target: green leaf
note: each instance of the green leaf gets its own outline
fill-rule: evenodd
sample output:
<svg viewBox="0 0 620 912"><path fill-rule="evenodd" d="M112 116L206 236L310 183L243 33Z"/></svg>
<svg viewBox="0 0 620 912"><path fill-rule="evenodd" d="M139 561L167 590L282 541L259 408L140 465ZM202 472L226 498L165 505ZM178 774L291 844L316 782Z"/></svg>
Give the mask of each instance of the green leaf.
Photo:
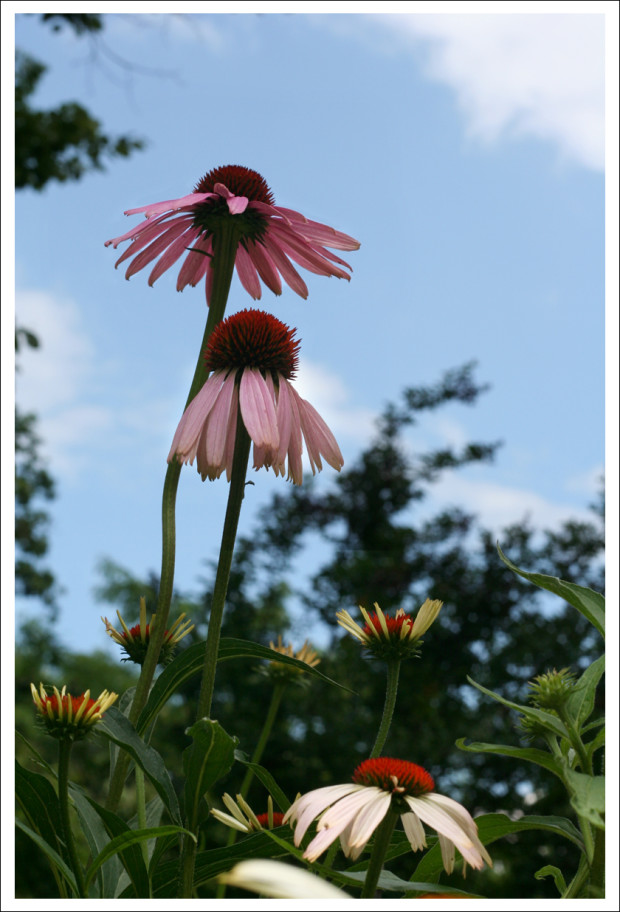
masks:
<svg viewBox="0 0 620 912"><path fill-rule="evenodd" d="M186 834L195 840L195 836L183 827L172 825L167 825L160 827L152 827L136 830L129 830L112 839L105 848L93 861L86 872L85 879L87 887L98 870L108 859L132 845L160 836L182 833Z"/></svg>
<svg viewBox="0 0 620 912"><path fill-rule="evenodd" d="M237 750L235 753L235 759L240 762L253 771L255 775L263 785L279 807L281 812L286 812L290 806L290 802L269 771L257 763L253 763L247 760L242 752Z"/></svg>
<svg viewBox="0 0 620 912"><path fill-rule="evenodd" d="M604 828L605 800L605 776L591 776L566 768L565 773L565 779L570 795L571 804L579 816L585 817L597 827Z"/></svg>
<svg viewBox="0 0 620 912"><path fill-rule="evenodd" d="M229 772L233 764L235 751L238 740L229 736L215 720L201 719L185 732L193 738L193 744L184 751L184 766L186 774L185 793L185 807L186 817L192 830L197 827L199 807L202 797L212 786L217 781Z"/></svg>
<svg viewBox="0 0 620 912"><path fill-rule="evenodd" d="M560 896L563 896L567 889L564 877L560 869L552 865L548 865L535 872L535 877L537 880L541 880L549 876L553 877L555 882L556 887Z"/></svg>
<svg viewBox="0 0 620 912"><path fill-rule="evenodd" d="M240 639L223 637L220 641L218 661L241 658L263 659L289 665L301 669L307 674L317 678L324 682L344 690L350 693L355 693L347 687L326 676L317 669L300 660L280 653L276 653L270 647Z"/></svg>
<svg viewBox="0 0 620 912"><path fill-rule="evenodd" d="M405 881L389 871L383 870L378 881L378 889L409 894L414 893L438 893L473 898L485 898L478 894L466 893L459 888L450 887L442 884ZM333 871L333 880L346 885L361 887L366 880L366 870L358 872Z"/></svg>
<svg viewBox="0 0 620 912"><path fill-rule="evenodd" d="M604 639L605 633L605 599L601 594L590 589L550 576L523 571L514 565L504 554L498 544L498 550L501 560L514 572L541 588L559 596L578 610L596 628Z"/></svg>
<svg viewBox="0 0 620 912"><path fill-rule="evenodd" d="M162 671L152 688L148 701L138 720L137 730L141 735L150 723L161 710L168 700L184 682L202 671L204 663L205 642L200 642L183 651ZM240 639L222 637L219 646L218 661L240 658L265 659L272 661L276 655L271 648ZM349 690L321 673L317 669L289 656L277 654L277 661L303 669L306 673L345 690Z"/></svg>
<svg viewBox="0 0 620 912"><path fill-rule="evenodd" d="M16 826L29 836L32 841L43 851L53 866L59 870L62 874L76 897L79 896L77 885L73 873L69 867L61 857L50 844L37 833L20 820L16 819Z"/></svg>
<svg viewBox="0 0 620 912"><path fill-rule="evenodd" d="M605 656L603 655L592 663L583 673L577 682L566 703L566 711L573 720L579 732L590 716L594 708L596 689L605 670Z"/></svg>
<svg viewBox="0 0 620 912"><path fill-rule="evenodd" d="M119 711L114 706L107 710L97 728L98 732L103 735L128 752L137 764L142 768L162 799L172 819L179 826L181 822L177 797L161 756L151 747L142 740L127 718Z"/></svg>
<svg viewBox="0 0 620 912"><path fill-rule="evenodd" d="M530 720L535 722L553 733L565 739L570 740L569 734L558 716L530 706L515 703L506 699L500 695L487 689L467 676L467 681L480 691L493 699L525 716Z"/></svg>
<svg viewBox="0 0 620 912"><path fill-rule="evenodd" d="M110 842L110 837L100 816L95 810L92 804L79 787L71 784L69 788L71 798L74 804L80 821L81 827L93 858L97 856ZM115 890L122 868L120 860L116 857L109 860L101 869L99 873L99 898L104 899L114 898Z"/></svg>
<svg viewBox="0 0 620 912"><path fill-rule="evenodd" d="M131 882L131 886L128 889L133 891L134 898L149 898L150 890L149 879L141 850L136 844L130 844L120 851L118 855ZM91 806L101 819L109 835L113 839L126 833L132 832L126 823L114 813L98 804L93 799L88 799ZM114 860L110 859L106 864L113 864ZM115 897L118 890L118 883L115 888Z"/></svg>
<svg viewBox="0 0 620 912"><path fill-rule="evenodd" d="M591 761L594 754L597 750L605 746L605 728L602 728L593 740L585 745L586 752L589 759Z"/></svg>
<svg viewBox="0 0 620 912"><path fill-rule="evenodd" d="M286 852L266 834L274 834L275 830L258 832L241 837L234 845L200 852L196 856L194 883L196 887L206 883L221 873L229 870L239 861L249 858L267 858L282 857ZM153 873L153 895L158 898L175 898L178 882L178 860L161 863ZM291 831L286 827L278 827L277 832Z"/></svg>
<svg viewBox="0 0 620 912"><path fill-rule="evenodd" d="M28 822L34 831L39 833L49 846L62 858L65 846L59 836L63 832L58 799L55 790L49 781L39 774L25 769L15 760L15 779L16 799ZM61 880L56 866L52 865L52 870L60 891L61 887Z"/></svg>
<svg viewBox="0 0 620 912"><path fill-rule="evenodd" d="M159 795L155 795L146 805L145 812L145 822L147 827L159 827L162 814L164 810L164 806ZM176 840L168 837L160 840L151 840L147 847L147 855L150 860L148 868L150 880L152 867L151 866L152 857L158 843L169 845L174 844ZM130 879L124 870L117 879L116 885L113 893L114 897L119 897L130 884ZM138 815L134 814L132 818L127 822L130 829L135 830L139 829L139 824ZM112 859L104 865L104 871L106 866L113 863L115 859Z"/></svg>
<svg viewBox="0 0 620 912"><path fill-rule="evenodd" d="M539 749L514 747L507 745L473 742L466 744L466 737L456 740L456 746L461 750L474 753L483 752L512 757L534 763L550 771L560 778L563 778L563 769L551 754Z"/></svg>
<svg viewBox="0 0 620 912"><path fill-rule="evenodd" d="M505 836L531 830L540 830L560 835L572 842L583 852L584 848L580 832L568 819L560 817L531 815L522 817L517 820L512 820L503 814L488 814L474 818L478 828L478 835L482 843L487 846ZM412 875L412 879L430 880L443 871L443 865L439 843L426 852Z"/></svg>

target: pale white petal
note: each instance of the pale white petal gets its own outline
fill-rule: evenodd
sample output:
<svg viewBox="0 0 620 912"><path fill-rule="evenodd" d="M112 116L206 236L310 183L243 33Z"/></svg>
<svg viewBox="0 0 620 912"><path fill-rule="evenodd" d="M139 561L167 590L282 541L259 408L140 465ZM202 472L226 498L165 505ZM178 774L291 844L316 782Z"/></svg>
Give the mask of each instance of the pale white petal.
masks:
<svg viewBox="0 0 620 912"><path fill-rule="evenodd" d="M353 783L324 787L307 793L293 803L283 818L284 823L290 821L292 825L297 819L297 824L295 828L294 843L298 846L312 821L333 803L355 791L358 791L364 787Z"/></svg>
<svg viewBox="0 0 620 912"><path fill-rule="evenodd" d="M384 818L389 808L392 799L391 794L382 790L378 790L379 794L373 796L357 815L353 823L349 839L350 844L355 847L362 847L368 842L372 834Z"/></svg>
<svg viewBox="0 0 620 912"><path fill-rule="evenodd" d="M340 827L339 832L351 821L355 818L359 811L374 800L376 796L386 794L382 790L375 787L360 786L358 791L343 798L328 809L320 818L317 824L317 831L325 828Z"/></svg>
<svg viewBox="0 0 620 912"><path fill-rule="evenodd" d="M251 828L246 824L240 822L234 817L216 809L211 809L211 814L219 821L225 824L229 827L236 830L247 833L251 831Z"/></svg>
<svg viewBox="0 0 620 912"><path fill-rule="evenodd" d="M269 859L249 859L239 863L231 870L217 878L220 882L271 897L283 899L299 899L318 898L346 900L352 898L348 894L322 879L298 867Z"/></svg>
<svg viewBox="0 0 620 912"><path fill-rule="evenodd" d="M414 851L418 851L426 846L426 839L425 832L420 820L415 812L412 811L401 815L401 820L407 837Z"/></svg>
<svg viewBox="0 0 620 912"><path fill-rule="evenodd" d="M443 865L447 874L451 874L454 870L455 854L454 844L448 839L439 833L439 841Z"/></svg>

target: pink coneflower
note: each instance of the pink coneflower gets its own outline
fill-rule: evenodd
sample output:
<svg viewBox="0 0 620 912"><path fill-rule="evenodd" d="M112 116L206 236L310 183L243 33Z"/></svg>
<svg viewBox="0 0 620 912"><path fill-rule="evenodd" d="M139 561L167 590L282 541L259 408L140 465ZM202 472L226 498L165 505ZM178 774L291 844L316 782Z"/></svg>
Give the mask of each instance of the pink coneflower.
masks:
<svg viewBox="0 0 620 912"><path fill-rule="evenodd" d="M263 177L251 169L236 164L213 169L200 180L191 194L175 199L127 210L126 215L145 213L146 220L122 235L105 243L115 248L124 241L131 240L131 244L118 260L116 266L130 257L134 257L126 272L127 279L159 257L149 276L150 286L181 257L185 255L177 280L177 290L182 291L188 284L194 286L205 276L207 303L211 296L213 273L211 258L217 249L218 235L226 223L234 228L238 243L235 264L242 285L254 300L261 297L261 281L277 295L282 291L281 277L298 294L304 298L308 296L308 288L290 260L316 274L349 279L347 263L325 248L356 250L360 245L358 241L328 226L308 219L296 211L274 205L274 197Z"/></svg>
<svg viewBox="0 0 620 912"><path fill-rule="evenodd" d="M314 862L339 836L344 855L356 860L393 804L398 811L413 852L427 846L423 822L437 830L445 871L450 874L454 868L455 847L460 851L465 863L479 870L485 862L492 866L491 858L479 838L476 823L464 807L452 799L434 792L434 780L426 770L414 763L391 758L380 757L363 761L355 770L352 783L319 788L296 799L284 816L284 822L297 822L294 838L295 845L299 846L312 821L318 817L317 834L304 851L304 858Z"/></svg>
<svg viewBox="0 0 620 912"><path fill-rule="evenodd" d="M297 393L291 382L297 367L299 342L293 338L295 332L273 316L258 310L244 310L219 323L210 337L205 354L206 367L212 373L186 410L176 431L168 458L169 463L176 455L180 462L193 464L194 458L202 478L216 479L225 470L230 481L235 442L238 408L253 444L253 468L271 467L277 475L284 475L288 456L288 479L297 484L302 483L302 436L305 441L313 474L322 468L321 456L338 472L343 464L343 458L335 438L317 411Z"/></svg>

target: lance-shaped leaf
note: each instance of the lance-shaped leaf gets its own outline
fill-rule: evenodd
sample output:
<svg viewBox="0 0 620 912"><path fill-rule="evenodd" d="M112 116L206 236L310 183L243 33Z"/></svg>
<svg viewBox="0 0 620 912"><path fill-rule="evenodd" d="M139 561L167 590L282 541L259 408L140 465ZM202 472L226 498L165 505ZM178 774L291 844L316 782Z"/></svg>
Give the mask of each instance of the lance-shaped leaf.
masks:
<svg viewBox="0 0 620 912"><path fill-rule="evenodd" d="M508 745L473 742L467 743L466 737L456 740L456 746L461 750L475 753L482 752L512 757L534 763L550 771L559 778L563 780L563 768L550 753L536 748L521 748Z"/></svg>
<svg viewBox="0 0 620 912"><path fill-rule="evenodd" d="M25 769L15 760L15 785L17 802L33 831L38 832L48 845L62 858L65 847L58 835L63 832L58 799L55 790L49 781L39 774ZM56 866L52 865L52 871L59 887L61 889L60 875Z"/></svg>
<svg viewBox="0 0 620 912"><path fill-rule="evenodd" d="M129 829L112 839L101 853L93 860L86 873L85 880L87 886L96 874L98 870L108 859L134 845L161 836L183 833L196 840L195 836L183 827L172 825L158 827L153 827L136 830Z"/></svg>
<svg viewBox="0 0 620 912"><path fill-rule="evenodd" d="M164 810L164 804L158 794L146 804L145 815L145 822L147 827L158 827ZM165 845L170 848L174 845L175 839L170 836L159 839L153 839L148 843L147 852L149 863L148 869L150 878L153 869L152 864L156 846L159 844ZM118 897L126 890L129 883L129 876L126 871L123 871L118 879L113 896ZM137 814L134 814L129 823L129 829L134 830L140 829L140 823ZM104 866L111 864L114 859L107 861ZM158 837L162 834L158 833ZM144 852L142 856L144 859Z"/></svg>
<svg viewBox="0 0 620 912"><path fill-rule="evenodd" d="M279 807L281 812L286 812L290 806L290 802L269 771L259 764L248 761L245 754L238 750L235 753L235 759L251 769L255 775L263 785Z"/></svg>
<svg viewBox="0 0 620 912"><path fill-rule="evenodd" d="M604 828L605 800L605 776L591 776L569 769L565 769L565 780L570 793L570 801L577 814L581 817L585 817L597 827Z"/></svg>
<svg viewBox="0 0 620 912"><path fill-rule="evenodd" d="M161 757L157 751L143 741L127 718L113 706L106 711L96 730L124 749L142 769L151 782L163 801L172 819L179 826L181 822L177 797L168 773Z"/></svg>
<svg viewBox="0 0 620 912"><path fill-rule="evenodd" d="M573 721L579 731L590 716L594 708L596 690L605 669L605 656L601 656L590 665L583 673L577 682L566 703L566 711Z"/></svg>
<svg viewBox="0 0 620 912"><path fill-rule="evenodd" d="M504 705L514 710L523 715L529 720L545 728L554 734L566 739L570 740L569 734L558 716L531 706L518 704L508 700L495 692L491 691L474 681L468 675L467 679L469 683L483 693Z"/></svg>
<svg viewBox="0 0 620 912"><path fill-rule="evenodd" d="M73 873L69 867L51 845L36 832L20 820L16 819L16 826L29 836L32 841L40 848L49 860L58 870L63 876L69 885L75 896L79 896L77 885Z"/></svg>
<svg viewBox="0 0 620 912"><path fill-rule="evenodd" d="M191 829L196 830L200 802L204 794L211 788L213 784L229 772L233 764L235 751L238 740L229 736L222 728L217 721L203 718L185 732L193 738L193 743L184 753L184 766L186 774L185 793L185 806L186 818Z"/></svg>
<svg viewBox="0 0 620 912"><path fill-rule="evenodd" d="M130 898L147 898L150 892L149 883L149 878L142 853L138 845L129 843L115 857L120 858L125 871L131 881L127 893ZM133 832L125 822L113 812L103 807L89 797L88 801L92 808L102 821L109 836L107 846L111 840L126 833ZM112 858L106 862L107 866L113 863L114 858ZM117 891L115 886L115 896Z"/></svg>
<svg viewBox="0 0 620 912"><path fill-rule="evenodd" d="M200 673L204 665L205 641L193 645L182 652L162 671L152 688L147 703L138 720L137 731L142 735L149 724L161 710L171 696L191 677ZM222 637L219 644L218 661L246 658L274 661L302 669L306 673L343 689L348 689L329 678L315 668L295 658L278 653L266 646L239 639Z"/></svg>
<svg viewBox="0 0 620 912"><path fill-rule="evenodd" d="M521 576L540 588L558 595L578 610L597 629L601 636L605 637L605 600L603 596L595 591L557 578L541 574L526 572L515 566L504 554L498 544L498 550L500 558L512 571Z"/></svg>
<svg viewBox="0 0 620 912"><path fill-rule="evenodd" d="M553 877L555 884L560 896L563 896L566 891L566 883L563 874L560 869L552 865L547 865L535 872L534 876L538 881L550 876Z"/></svg>
<svg viewBox="0 0 620 912"><path fill-rule="evenodd" d="M380 875L377 886L379 890L404 893L408 895L423 893L437 893L466 898L484 898L480 894L466 893L461 889L448 886L443 884L406 881L391 872L384 870ZM350 871L333 871L333 879L339 883L360 888L365 883L367 871L354 872Z"/></svg>
<svg viewBox="0 0 620 912"><path fill-rule="evenodd" d="M81 827L93 858L97 856L110 842L110 836L101 817L96 811L93 805L80 788L70 784L69 791L80 821ZM114 898L116 886L122 870L122 865L119 857L113 857L101 867L98 875L99 883L99 898L104 899Z"/></svg>
<svg viewBox="0 0 620 912"><path fill-rule="evenodd" d="M202 885L231 868L236 862L249 858L266 858L281 857L287 853L267 836L267 831L261 831L242 837L233 845L201 852L196 855L194 882L195 887ZM168 898L175 897L178 884L178 861L168 861L160 864L153 873L153 895L157 898ZM286 827L278 827L278 832L286 831Z"/></svg>
<svg viewBox="0 0 620 912"><path fill-rule="evenodd" d="M560 835L572 842L583 852L583 844L580 833L569 819L553 816L539 816L535 815L525 816L517 820L513 820L502 814L488 814L474 818L478 828L478 835L482 843L487 846L504 836L530 830L542 830ZM439 843L436 843L434 847L426 852L412 875L412 880L431 880L443 871L443 865Z"/></svg>
<svg viewBox="0 0 620 912"><path fill-rule="evenodd" d="M605 728L602 728L597 734L593 740L585 745L586 752L589 760L592 762L592 757L597 750L605 746Z"/></svg>

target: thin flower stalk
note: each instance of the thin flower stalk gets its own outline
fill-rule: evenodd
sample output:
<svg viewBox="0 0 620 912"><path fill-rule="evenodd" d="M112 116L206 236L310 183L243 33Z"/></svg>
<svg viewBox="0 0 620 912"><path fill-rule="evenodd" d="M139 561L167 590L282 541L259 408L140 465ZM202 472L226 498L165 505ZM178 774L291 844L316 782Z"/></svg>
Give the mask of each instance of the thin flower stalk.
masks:
<svg viewBox="0 0 620 912"><path fill-rule="evenodd" d="M210 717L213 694L221 627L240 512L245 490L245 481L250 448L250 439L239 412L230 486L210 615L201 685L197 708L197 720ZM183 842L179 876L179 898L191 898L193 891L194 870L197 847L195 841L186 835Z"/></svg>

